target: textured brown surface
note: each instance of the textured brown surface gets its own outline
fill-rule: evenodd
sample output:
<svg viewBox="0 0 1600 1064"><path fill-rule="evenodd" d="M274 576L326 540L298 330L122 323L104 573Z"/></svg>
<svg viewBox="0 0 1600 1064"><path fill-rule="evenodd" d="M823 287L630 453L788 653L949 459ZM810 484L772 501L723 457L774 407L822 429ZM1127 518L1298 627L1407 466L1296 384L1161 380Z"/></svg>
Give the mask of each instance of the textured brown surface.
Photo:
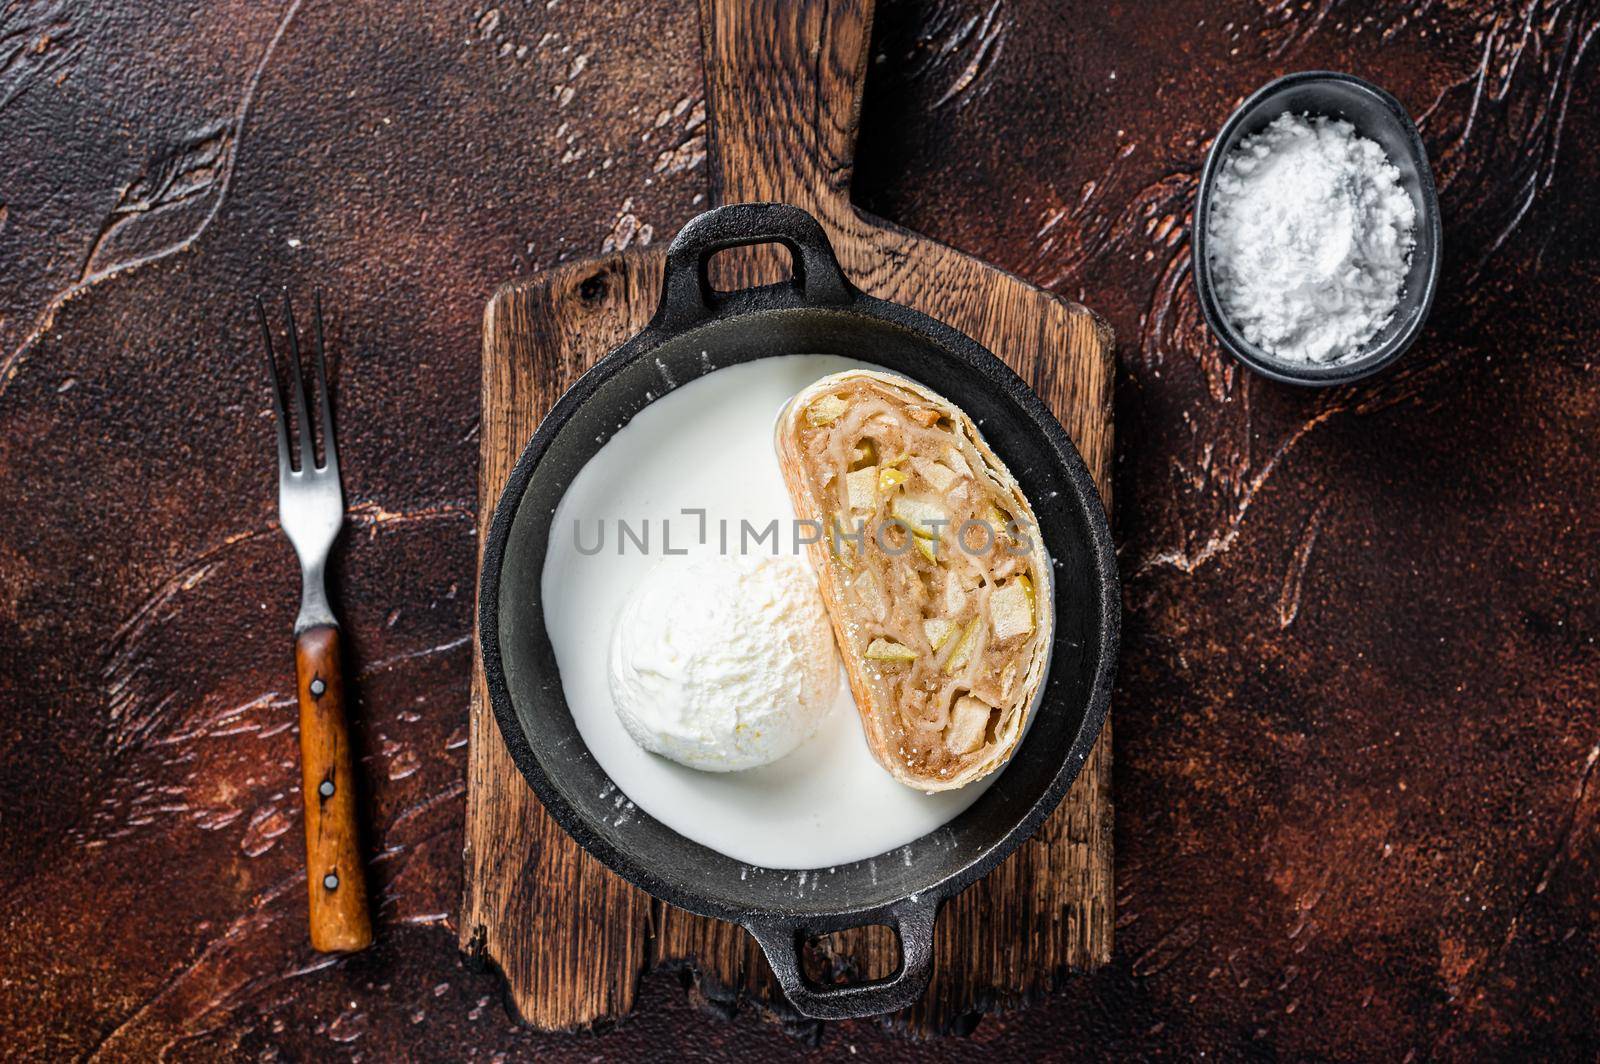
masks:
<svg viewBox="0 0 1600 1064"><path fill-rule="evenodd" d="M868 208L1096 307L1119 335L1117 511L1128 606L1116 736L1118 931L1114 964L963 1038L916 1046L867 1023L821 1031L823 1051L961 1057L989 1050L1063 1059L1114 1053L1379 1059L1488 1057L1536 1047L1564 1060L1594 1057L1600 998L1597 516L1600 512L1596 273L1600 116L1595 4L1185 2L1105 5L907 0L879 10L855 197ZM664 974L644 978L634 1019L603 1035L539 1036L512 1030L491 975L464 972L456 957L472 567L479 312L504 277L675 229L701 192L695 12L687 1L642 8L562 0L554 6L8 4L0 12L0 1009L5 1045L119 1058L406 1056L789 1055L804 1045L751 1014L709 1022ZM1444 282L1429 332L1400 369L1372 383L1324 395L1289 392L1239 374L1203 335L1189 282L1185 216L1205 142L1234 102L1272 74L1316 65L1352 69L1387 85L1421 120L1446 209ZM340 569L380 943L353 959L316 958L306 945L294 776L290 552L272 525L270 446L243 293L327 287L352 527Z"/></svg>

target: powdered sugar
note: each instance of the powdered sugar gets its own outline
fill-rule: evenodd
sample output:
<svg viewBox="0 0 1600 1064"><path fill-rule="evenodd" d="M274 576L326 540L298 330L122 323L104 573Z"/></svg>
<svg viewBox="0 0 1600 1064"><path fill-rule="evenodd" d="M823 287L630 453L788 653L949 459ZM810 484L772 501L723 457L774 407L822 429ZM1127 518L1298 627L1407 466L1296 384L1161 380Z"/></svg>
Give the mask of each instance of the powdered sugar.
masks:
<svg viewBox="0 0 1600 1064"><path fill-rule="evenodd" d="M1351 123L1321 116L1301 116L1286 112L1260 133L1244 139L1219 168L1210 206L1207 251L1216 295L1230 321L1251 342L1282 359L1311 364L1331 364L1353 357L1394 317L1415 243L1415 204L1400 183L1401 175L1378 144L1357 134Z"/></svg>

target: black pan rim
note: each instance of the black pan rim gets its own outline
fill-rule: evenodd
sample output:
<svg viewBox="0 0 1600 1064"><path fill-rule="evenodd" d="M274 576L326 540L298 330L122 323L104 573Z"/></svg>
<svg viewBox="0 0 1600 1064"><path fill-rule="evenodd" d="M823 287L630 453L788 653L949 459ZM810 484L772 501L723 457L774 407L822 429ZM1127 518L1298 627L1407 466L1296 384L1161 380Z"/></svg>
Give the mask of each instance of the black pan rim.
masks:
<svg viewBox="0 0 1600 1064"><path fill-rule="evenodd" d="M882 904L841 904L822 917L811 911L757 906L730 907L661 878L653 869L591 828L545 771L522 730L506 682L499 641L500 576L514 519L543 455L576 410L621 369L667 342L695 331L664 326L659 316L636 336L602 358L559 398L525 447L500 495L485 546L480 578L479 643L491 708L513 761L552 816L586 850L624 878L658 898L695 913L749 926L802 919L817 930L875 921L912 899L934 905L969 887L1022 844L1057 807L1080 772L1107 715L1120 638L1120 585L1109 523L1086 464L1055 416L1011 368L965 334L907 307L855 292L847 305L821 308L795 299L791 286L775 285L722 296L716 310L695 327L789 309L866 317L918 332L998 382L1038 430L1074 488L1074 502L1089 533L1093 569L1088 573L1099 608L1095 671L1081 725L1047 789L1020 819L956 872ZM687 845L701 845L681 836Z"/></svg>

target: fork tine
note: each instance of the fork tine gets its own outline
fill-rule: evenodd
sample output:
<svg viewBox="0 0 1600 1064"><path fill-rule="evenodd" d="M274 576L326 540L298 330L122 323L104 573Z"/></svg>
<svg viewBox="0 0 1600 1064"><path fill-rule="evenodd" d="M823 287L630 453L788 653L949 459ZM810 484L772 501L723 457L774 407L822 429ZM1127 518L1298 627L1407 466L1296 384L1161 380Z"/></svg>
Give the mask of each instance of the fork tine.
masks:
<svg viewBox="0 0 1600 1064"><path fill-rule="evenodd" d="M298 347L297 332L290 301L286 296L285 301L286 327L288 332L293 380L293 401L296 407L295 414L298 420L300 452L300 471L304 472L316 468L315 447L308 406L306 400L302 365Z"/></svg>
<svg viewBox="0 0 1600 1064"><path fill-rule="evenodd" d="M264 305L258 295L255 300L262 335L264 364L272 402L280 472L290 469L290 455L285 416L271 336Z"/></svg>
<svg viewBox="0 0 1600 1064"><path fill-rule="evenodd" d="M337 474L338 462L336 439L332 417L325 362L325 347L320 288L314 292L315 332L315 367L317 388L320 401L320 419L323 442L324 466Z"/></svg>

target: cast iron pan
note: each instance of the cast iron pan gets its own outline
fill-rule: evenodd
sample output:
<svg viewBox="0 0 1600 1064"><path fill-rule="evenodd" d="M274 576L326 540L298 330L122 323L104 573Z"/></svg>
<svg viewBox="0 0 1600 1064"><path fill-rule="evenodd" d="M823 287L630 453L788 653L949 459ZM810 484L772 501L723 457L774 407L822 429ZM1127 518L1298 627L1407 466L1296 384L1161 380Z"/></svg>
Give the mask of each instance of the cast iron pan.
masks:
<svg viewBox="0 0 1600 1064"><path fill-rule="evenodd" d="M930 976L934 919L940 903L967 887L1020 845L1055 808L1082 767L1105 716L1118 642L1119 592L1110 532L1096 489L1078 452L1044 404L1009 368L967 336L906 307L866 296L848 283L819 224L799 208L780 204L731 204L701 215L684 227L669 249L662 301L650 325L587 372L556 404L520 456L497 507L485 549L481 582L479 633L488 691L509 753L551 814L586 849L630 881L673 905L742 925L756 937L795 1008L821 1020L866 1016L904 1008L921 996ZM973 416L1033 502L1055 571L1056 634L1043 698L1026 738L996 784L949 825L887 855L806 874L747 866L677 834L642 811L618 824L611 802L617 788L586 748L566 704L538 593L553 512L574 475L617 430L648 404L665 377L682 383L717 368L762 357L797 353L834 353L873 362L915 378L952 399ZM901 942L902 965L888 978L845 986L819 987L802 976L798 951L804 936L873 924L894 927ZM793 256L792 282L730 293L714 292L706 274L709 258L721 249L768 243L782 244Z"/></svg>

